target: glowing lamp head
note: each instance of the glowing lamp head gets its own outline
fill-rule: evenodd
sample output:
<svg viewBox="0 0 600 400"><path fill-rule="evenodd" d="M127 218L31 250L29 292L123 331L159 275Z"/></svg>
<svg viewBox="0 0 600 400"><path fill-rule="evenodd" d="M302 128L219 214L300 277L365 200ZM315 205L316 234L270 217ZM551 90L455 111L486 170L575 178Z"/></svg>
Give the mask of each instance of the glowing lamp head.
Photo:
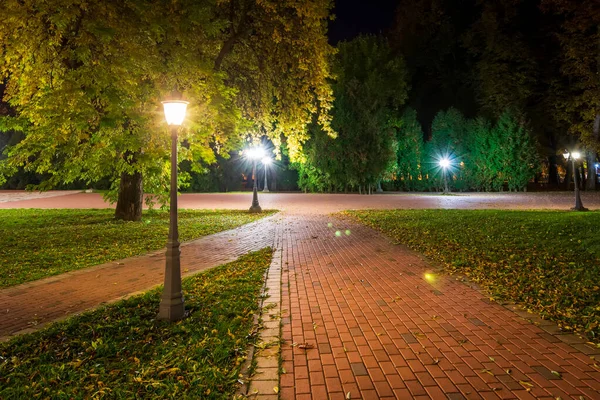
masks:
<svg viewBox="0 0 600 400"><path fill-rule="evenodd" d="M581 153L576 151L572 152L570 152L566 151L563 155L563 157L567 160L568 160L570 156L575 160L580 158L581 157Z"/></svg>
<svg viewBox="0 0 600 400"><path fill-rule="evenodd" d="M440 160L439 161L439 165L443 168L445 169L449 167L450 165L450 160L448 158L444 158Z"/></svg>
<svg viewBox="0 0 600 400"><path fill-rule="evenodd" d="M269 157L263 157L261 161L263 165L264 164L266 166L270 165L272 163L272 159Z"/></svg>
<svg viewBox="0 0 600 400"><path fill-rule="evenodd" d="M250 159L255 160L261 159L264 155L264 149L261 147L254 147L247 149L245 152L246 156Z"/></svg>
<svg viewBox="0 0 600 400"><path fill-rule="evenodd" d="M181 100L168 100L162 102L164 109L165 117L168 125L173 125L177 126L181 125L185 118L187 106L189 102Z"/></svg>

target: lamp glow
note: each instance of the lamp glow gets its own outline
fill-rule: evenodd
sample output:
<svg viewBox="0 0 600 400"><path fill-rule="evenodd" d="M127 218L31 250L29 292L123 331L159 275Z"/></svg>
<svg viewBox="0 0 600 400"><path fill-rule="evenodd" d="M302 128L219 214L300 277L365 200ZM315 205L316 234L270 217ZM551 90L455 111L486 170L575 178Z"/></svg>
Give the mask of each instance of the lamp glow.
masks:
<svg viewBox="0 0 600 400"><path fill-rule="evenodd" d="M449 167L450 165L450 160L448 158L444 158L440 160L439 161L439 165L443 168L445 169Z"/></svg>
<svg viewBox="0 0 600 400"><path fill-rule="evenodd" d="M263 157L261 161L265 166L270 165L272 163L272 159L269 157Z"/></svg>
<svg viewBox="0 0 600 400"><path fill-rule="evenodd" d="M563 155L563 158L564 156L565 160L568 160L570 156L574 159L578 159L581 157L581 153L576 151L571 153L571 152L566 151Z"/></svg>
<svg viewBox="0 0 600 400"><path fill-rule="evenodd" d="M264 149L261 147L254 147L247 149L245 152L246 158L247 156L249 159L256 160L260 159L265 156L264 155Z"/></svg>
<svg viewBox="0 0 600 400"><path fill-rule="evenodd" d="M162 102L164 108L164 112L166 120L169 126L170 125L180 126L185 118L187 106L189 102L181 100L170 100Z"/></svg>

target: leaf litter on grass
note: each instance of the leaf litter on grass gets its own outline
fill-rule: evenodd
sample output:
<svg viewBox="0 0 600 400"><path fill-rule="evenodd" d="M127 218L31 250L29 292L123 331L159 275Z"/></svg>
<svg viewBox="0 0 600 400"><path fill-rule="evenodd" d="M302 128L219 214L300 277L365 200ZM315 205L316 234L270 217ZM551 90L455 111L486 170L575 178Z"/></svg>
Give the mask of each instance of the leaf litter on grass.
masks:
<svg viewBox="0 0 600 400"><path fill-rule="evenodd" d="M69 319L32 334L18 336L8 342L0 344L0 398L106 398L140 398L159 399L180 396L184 398L230 398L236 389L241 366L246 358L246 350L255 337L247 334L253 330L255 312L259 312L258 300L263 282L264 272L271 262L272 250L269 248L244 256L236 261L182 280L189 317L176 323L155 320L160 298L160 288Z"/></svg>

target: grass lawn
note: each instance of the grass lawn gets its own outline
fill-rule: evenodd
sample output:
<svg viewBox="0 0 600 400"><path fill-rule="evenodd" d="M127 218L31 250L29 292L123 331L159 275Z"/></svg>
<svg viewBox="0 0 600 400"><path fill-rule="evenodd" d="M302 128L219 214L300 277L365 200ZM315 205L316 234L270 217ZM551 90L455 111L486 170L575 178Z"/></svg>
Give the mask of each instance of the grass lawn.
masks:
<svg viewBox="0 0 600 400"><path fill-rule="evenodd" d="M15 399L51 398L56 399L88 398L145 399L180 398L201 399L230 399L236 388L241 365L245 359L249 343L256 339L249 333L253 331L253 317L258 311L258 298L263 282L263 275L271 260L272 249L264 249L240 258L236 261L183 280L183 285L189 317L176 323L155 320L160 300L160 288L54 324L42 331L17 337L8 342L0 343L0 399Z"/></svg>
<svg viewBox="0 0 600 400"><path fill-rule="evenodd" d="M3 265L0 269L0 288L11 286L127 257L139 255L165 247L168 233L169 216L168 211L145 211L141 222L127 222L113 220L114 210L30 209L0 210L0 261ZM273 210L254 215L246 211L222 210L179 210L179 229L180 241L187 241L236 227L272 214Z"/></svg>
<svg viewBox="0 0 600 400"><path fill-rule="evenodd" d="M597 342L600 338L600 212L520 211L476 210L387 210L383 211L350 211L344 213L402 243L444 265L449 272L464 274L487 289L495 298L512 300L521 303L546 318L555 320L566 330L582 331Z"/></svg>

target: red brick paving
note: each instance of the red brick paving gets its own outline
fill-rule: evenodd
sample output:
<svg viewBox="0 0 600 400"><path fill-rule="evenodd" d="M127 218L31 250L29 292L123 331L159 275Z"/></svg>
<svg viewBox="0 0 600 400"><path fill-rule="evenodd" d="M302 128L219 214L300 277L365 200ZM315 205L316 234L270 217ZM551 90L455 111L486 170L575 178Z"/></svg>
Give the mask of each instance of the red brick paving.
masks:
<svg viewBox="0 0 600 400"><path fill-rule="evenodd" d="M34 328L60 318L95 307L102 303L112 301L135 292L141 291L163 283L165 263L164 251L158 251L145 256L129 258L5 289L0 290L0 339L25 329ZM205 269L233 261L242 255L265 247L272 246L277 217L273 216L232 230L223 232L183 244L181 248L181 266L183 275L190 275Z"/></svg>
<svg viewBox="0 0 600 400"><path fill-rule="evenodd" d="M417 255L400 246L394 245L370 229L330 218L302 216L291 216L285 219L282 284L283 336L282 356L285 373L280 378L282 400L297 398L318 399L332 398L371 399L397 398L468 399L586 398L600 400L600 372L593 359L559 340L500 305L483 298L482 294L448 277L438 276L435 283L423 279L429 265ZM334 231L350 229L351 234L337 237ZM312 346L307 351L298 347L304 342ZM327 222L333 222L333 228L327 228Z"/></svg>
<svg viewBox="0 0 600 400"><path fill-rule="evenodd" d="M473 209L478 208L511 209L560 209L567 210L574 205L574 196L572 192L520 193L458 193L447 196L431 193L387 193L368 196L355 194L323 194L277 193L259 193L259 201L263 208L283 210L299 213L314 213L317 209L321 214L350 209L428 208L446 208ZM113 208L114 206L105 202L100 194L88 193L57 192L61 196L37 198L38 193L32 193L33 198L27 199L28 193L21 191L1 191L0 196L0 209L7 208ZM252 199L252 193L186 193L179 196L179 208L202 209L249 209ZM600 209L600 192L581 192L583 203L589 209ZM48 197L56 193L50 192L41 194Z"/></svg>
<svg viewBox="0 0 600 400"><path fill-rule="evenodd" d="M280 399L454 399L600 399L600 371L589 355L598 352L577 341L571 346L564 337L557 338L501 305L488 301L481 293L447 277L439 276L432 284L424 279L424 272L430 267L425 260L401 246L393 245L373 230L324 216L326 212L344 208L385 208L393 204L404 207L501 208L564 208L570 198L565 194L554 196L534 195L523 198L509 195L487 196L476 195L449 197L388 195L378 196L312 196L271 194L278 197L262 197L263 208L271 207L284 199L290 202L287 213L228 232L193 242L183 248L182 268L190 273L229 261L248 251L275 244L282 258L282 366L285 373L280 376ZM0 310L9 309L0 321L0 336L28 327L31 322L42 323L162 282L164 259L160 252L150 256L124 260L124 265L109 264L0 291ZM180 207L240 208L249 195L191 195ZM86 206L81 202L85 193L54 198L13 202L16 207L45 205L49 208L58 204L55 199L63 199L62 204ZM299 345L308 343L310 349L301 349Z"/></svg>

